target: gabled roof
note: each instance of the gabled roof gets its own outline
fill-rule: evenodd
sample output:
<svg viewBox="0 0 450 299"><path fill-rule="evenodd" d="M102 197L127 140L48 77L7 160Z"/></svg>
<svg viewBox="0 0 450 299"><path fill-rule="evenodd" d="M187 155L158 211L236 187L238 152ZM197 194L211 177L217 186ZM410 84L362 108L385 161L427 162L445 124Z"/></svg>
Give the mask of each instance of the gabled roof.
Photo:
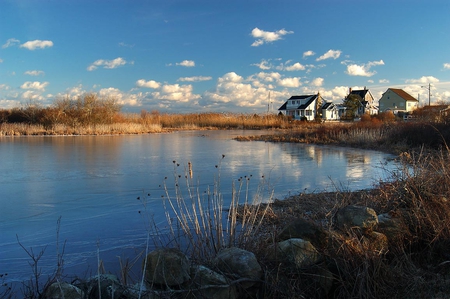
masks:
<svg viewBox="0 0 450 299"><path fill-rule="evenodd" d="M361 97L361 99L365 99L365 97L368 91L370 90L367 89L363 89L365 90L352 90L351 93L353 95L357 95Z"/></svg>
<svg viewBox="0 0 450 299"><path fill-rule="evenodd" d="M311 97L306 103L301 105L298 107L297 108L297 109L302 110L306 109L307 107L311 105L311 104L317 97L317 95L313 95L309 96Z"/></svg>
<svg viewBox="0 0 450 299"><path fill-rule="evenodd" d="M305 103L295 108L295 110L305 110L316 98L317 100L317 95L299 95L295 96L291 96L278 110L286 110L288 101L291 100L303 100L307 99L309 100ZM311 99L308 99L309 98Z"/></svg>
<svg viewBox="0 0 450 299"><path fill-rule="evenodd" d="M402 98L407 101L413 101L417 102L419 101L406 92L404 90L400 89L389 88L389 90L390 90L395 93Z"/></svg>
<svg viewBox="0 0 450 299"><path fill-rule="evenodd" d="M335 104L331 102L326 102L322 107L322 109L326 109L335 107Z"/></svg>
<svg viewBox="0 0 450 299"><path fill-rule="evenodd" d="M277 110L281 111L282 110L286 110L287 102L287 101Z"/></svg>

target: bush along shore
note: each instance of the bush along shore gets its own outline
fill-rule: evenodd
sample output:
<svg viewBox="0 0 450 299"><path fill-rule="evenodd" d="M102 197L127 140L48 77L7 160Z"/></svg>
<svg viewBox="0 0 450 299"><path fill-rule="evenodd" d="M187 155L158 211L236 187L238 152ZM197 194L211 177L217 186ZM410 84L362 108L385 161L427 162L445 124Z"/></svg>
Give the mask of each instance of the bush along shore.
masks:
<svg viewBox="0 0 450 299"><path fill-rule="evenodd" d="M167 191L163 201L172 236L169 240L162 240L148 215L148 243L154 242L156 250L144 250L140 259L142 272L138 280L130 281L128 267L124 265L119 275L106 274L99 261L98 275L90 278L68 281L63 274L63 252L59 256L54 275L42 284L36 272L29 283L24 283L20 295L6 284L0 288L2 298L446 298L450 297L450 151L447 145L449 126L442 124L418 123L359 123L352 124L306 124L301 128L263 136L255 136L248 139L281 142L311 142L373 148L398 153L403 167L392 174L390 182L381 182L371 190L352 192L341 190L320 193L300 194L281 200L274 199L264 188L250 201L246 193L250 178L242 178L233 183L230 207L223 207L220 182L216 183L206 194L201 194L189 174L189 167L179 174L178 165L174 160L175 193ZM30 257L36 264L41 256L30 253ZM186 183L178 182L184 178Z"/></svg>

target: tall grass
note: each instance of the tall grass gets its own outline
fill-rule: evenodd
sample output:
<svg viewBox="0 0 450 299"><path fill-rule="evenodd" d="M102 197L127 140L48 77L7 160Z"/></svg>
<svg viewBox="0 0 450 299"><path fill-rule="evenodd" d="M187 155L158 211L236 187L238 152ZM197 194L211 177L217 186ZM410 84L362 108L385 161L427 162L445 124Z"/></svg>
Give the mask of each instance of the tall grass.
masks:
<svg viewBox="0 0 450 299"><path fill-rule="evenodd" d="M259 203L272 201L273 190L268 189L266 181L261 180L256 191L251 192L252 176L240 178L232 182L232 190L231 195L223 196L220 174L221 164L226 155L222 155L220 162L216 166L217 172L215 176L213 185L207 186L205 191L201 189L199 181L192 174L192 167L196 168L190 164L183 167L174 160L174 173L172 183L167 177L162 184L164 194L162 200L170 234L166 240L162 237L158 227L153 227L155 239L158 246L175 246L189 253L192 259L201 262L208 263L223 248L236 246L242 248L251 248L266 213L271 205L267 205L263 208Z"/></svg>

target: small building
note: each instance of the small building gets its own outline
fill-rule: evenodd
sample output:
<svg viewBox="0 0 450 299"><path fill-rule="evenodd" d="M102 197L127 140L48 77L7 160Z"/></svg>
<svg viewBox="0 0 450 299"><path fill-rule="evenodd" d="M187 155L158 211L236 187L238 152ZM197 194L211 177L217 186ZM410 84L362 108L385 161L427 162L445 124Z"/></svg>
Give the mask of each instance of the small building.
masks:
<svg viewBox="0 0 450 299"><path fill-rule="evenodd" d="M379 101L379 108L380 112L392 111L396 116L400 112L405 113L409 113L413 111L418 108L419 101L405 91L401 89L388 88L386 92L385 91Z"/></svg>
<svg viewBox="0 0 450 299"><path fill-rule="evenodd" d="M349 90L349 95L357 95L360 101L360 106L359 106L357 111L356 112L356 116L360 116L364 114L374 115L378 113L378 108L375 104L374 98L370 91L365 86L364 89L360 90L353 90L351 87Z"/></svg>
<svg viewBox="0 0 450 299"><path fill-rule="evenodd" d="M322 120L325 121L336 121L341 119L341 116L345 114L345 107L342 105L337 104L330 102L326 102L322 107Z"/></svg>
<svg viewBox="0 0 450 299"><path fill-rule="evenodd" d="M287 116L291 116L296 120L306 120L311 121L315 119L317 115L321 113L318 108L322 106L323 99L320 95L320 93L313 95L302 95L292 96L277 110L281 113Z"/></svg>

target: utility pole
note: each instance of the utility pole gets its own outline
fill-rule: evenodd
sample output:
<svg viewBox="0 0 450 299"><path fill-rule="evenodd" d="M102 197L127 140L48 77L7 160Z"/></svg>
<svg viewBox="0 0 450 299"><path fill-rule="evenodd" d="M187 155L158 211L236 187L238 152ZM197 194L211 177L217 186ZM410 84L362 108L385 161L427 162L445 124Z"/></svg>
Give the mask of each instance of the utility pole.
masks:
<svg viewBox="0 0 450 299"><path fill-rule="evenodd" d="M426 88L428 89L429 107L431 104L431 83L429 83L428 86L429 87L425 86L421 86L422 88Z"/></svg>

